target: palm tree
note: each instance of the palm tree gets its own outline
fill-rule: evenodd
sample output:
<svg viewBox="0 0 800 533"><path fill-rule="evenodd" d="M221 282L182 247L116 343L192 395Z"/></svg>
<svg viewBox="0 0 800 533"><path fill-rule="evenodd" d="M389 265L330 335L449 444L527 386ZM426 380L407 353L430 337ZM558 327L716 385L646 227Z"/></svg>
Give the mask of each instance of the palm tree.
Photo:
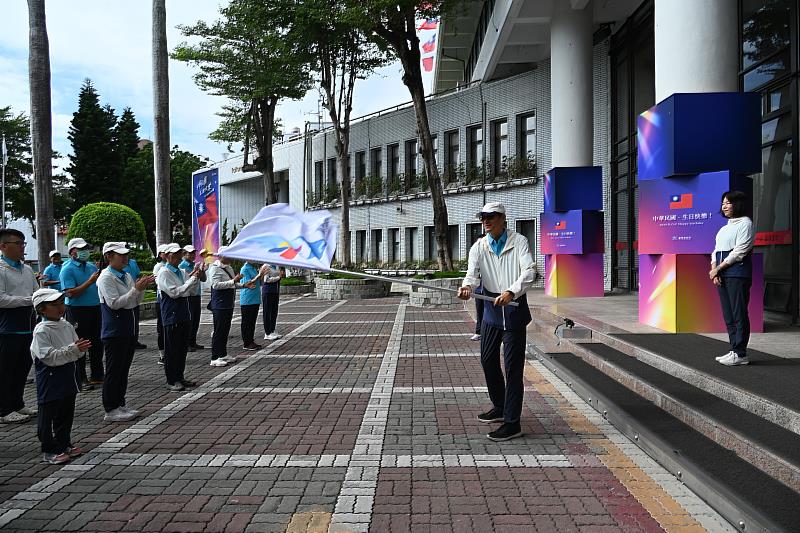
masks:
<svg viewBox="0 0 800 533"><path fill-rule="evenodd" d="M152 8L152 56L154 111L154 165L156 236L157 244L163 244L171 241L170 205L170 151L168 55L166 33L166 15L165 0L153 0Z"/></svg>
<svg viewBox="0 0 800 533"><path fill-rule="evenodd" d="M35 221L38 260L41 267L47 264L49 251L55 246L54 227L52 173L52 130L49 43L46 26L45 0L28 0L29 22L29 68L31 143L33 160Z"/></svg>

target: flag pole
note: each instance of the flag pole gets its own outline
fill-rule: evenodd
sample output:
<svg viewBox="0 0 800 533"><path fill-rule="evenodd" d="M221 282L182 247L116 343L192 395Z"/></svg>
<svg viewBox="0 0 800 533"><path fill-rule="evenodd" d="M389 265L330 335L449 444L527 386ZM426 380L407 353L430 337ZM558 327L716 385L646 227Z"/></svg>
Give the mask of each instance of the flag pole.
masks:
<svg viewBox="0 0 800 533"><path fill-rule="evenodd" d="M2 205L0 211L2 218L2 228L5 229L6 227L6 222L5 211L6 207L5 188L5 176L7 157L7 151L5 139L5 135L3 135L2 140Z"/></svg>
<svg viewBox="0 0 800 533"><path fill-rule="evenodd" d="M410 286L415 287L444 292L457 293L457 290L444 287L440 287L426 284L414 281L392 278L383 276L358 272L353 272L332 268L328 271L337 273L344 274L393 283L398 283ZM494 302L495 298L487 295L473 293L470 295L474 298ZM518 302L512 301L507 305L518 306Z"/></svg>

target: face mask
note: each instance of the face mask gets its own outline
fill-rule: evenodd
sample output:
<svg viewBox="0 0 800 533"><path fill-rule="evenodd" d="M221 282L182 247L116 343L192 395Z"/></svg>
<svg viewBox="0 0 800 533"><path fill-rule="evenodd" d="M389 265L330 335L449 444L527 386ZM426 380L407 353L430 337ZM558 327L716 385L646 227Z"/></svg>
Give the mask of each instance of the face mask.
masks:
<svg viewBox="0 0 800 533"><path fill-rule="evenodd" d="M77 259L80 261L86 262L90 257L90 251L86 250L81 250L77 252Z"/></svg>

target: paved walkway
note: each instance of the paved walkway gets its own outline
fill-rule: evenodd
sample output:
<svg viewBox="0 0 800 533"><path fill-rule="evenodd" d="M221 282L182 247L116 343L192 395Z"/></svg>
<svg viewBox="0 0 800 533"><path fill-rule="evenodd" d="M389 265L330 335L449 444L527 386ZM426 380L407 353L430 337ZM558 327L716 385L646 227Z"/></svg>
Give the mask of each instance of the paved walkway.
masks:
<svg viewBox="0 0 800 533"><path fill-rule="evenodd" d="M143 341L152 348L136 353L127 402L144 413L135 422L103 424L99 391L79 395L73 441L91 452L66 466L41 465L34 423L0 427L0 531L202 531L215 532L438 531L729 531L731 527L686 488L611 427L564 384L535 361L526 367L526 394L523 415L524 438L495 444L484 437L490 427L474 419L488 404L476 343L467 340L474 324L465 311L417 310L398 297L379 300L322 303L312 298L283 299L278 328L288 335L257 353L242 351L236 321L229 344L241 361L223 369L208 366L208 350L190 355L186 376L202 384L189 393L169 393L164 386L163 369L156 364L154 324L143 324ZM209 346L210 323L202 325L201 343Z"/></svg>

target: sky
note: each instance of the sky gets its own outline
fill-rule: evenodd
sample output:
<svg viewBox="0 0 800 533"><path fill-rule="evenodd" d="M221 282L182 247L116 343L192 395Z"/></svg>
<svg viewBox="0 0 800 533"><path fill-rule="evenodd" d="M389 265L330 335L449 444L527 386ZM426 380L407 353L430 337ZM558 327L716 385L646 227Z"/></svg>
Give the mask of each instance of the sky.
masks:
<svg viewBox="0 0 800 533"><path fill-rule="evenodd" d="M50 47L53 125L53 148L63 155L71 152L67 134L72 115L77 109L78 94L84 79L90 78L99 94L102 105L109 104L120 114L124 107L131 107L140 125L140 137L152 139L151 0L48 0L46 5L47 25ZM170 60L170 102L171 144L214 161L221 160L227 145L208 140L208 134L217 127L220 119L216 116L225 99L203 93L191 80L195 69L189 65ZM0 33L0 107L11 106L13 112L29 112L28 72L28 19L26 2L5 0L3 4L3 29ZM402 84L399 64L393 64L357 84L354 102L354 117L407 102L410 98L406 87ZM167 5L167 37L170 50L184 40L176 26L203 20L210 22L218 18L220 0L168 0ZM319 93L313 89L301 101L290 101L279 104L277 113L286 131L317 120ZM431 75L423 73L426 87L431 86Z"/></svg>

